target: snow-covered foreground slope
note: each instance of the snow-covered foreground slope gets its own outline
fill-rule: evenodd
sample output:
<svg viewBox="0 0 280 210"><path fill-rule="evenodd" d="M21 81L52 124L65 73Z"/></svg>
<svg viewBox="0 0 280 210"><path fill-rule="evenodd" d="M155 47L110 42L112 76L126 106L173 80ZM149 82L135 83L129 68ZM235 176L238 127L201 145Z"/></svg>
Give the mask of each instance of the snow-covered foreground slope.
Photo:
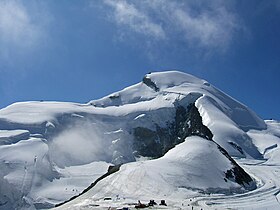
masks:
<svg viewBox="0 0 280 210"><path fill-rule="evenodd" d="M215 183L221 186L236 184L221 181L223 173L216 174L209 179L205 177L209 174L214 173L223 168L221 162L224 158L219 157L217 162L215 156L220 155L212 144L211 149L203 150L208 147L211 142L204 143L205 140L198 137L188 137L185 142L177 146L171 150L163 157L156 160L132 163L124 165L119 172L103 180L94 188L89 192L73 201L64 205L62 209L77 209L92 208L96 205L95 209L107 209L109 206L114 207L131 207L130 203L135 203L139 198L144 203L148 203L149 199L154 199L158 202L162 199L166 199L168 206L164 209L191 209L192 206L196 209L279 209L280 189L280 172L279 151L277 147L268 151L265 159L259 160L245 158L239 159L235 159L257 182L258 188L254 190L250 191L232 194L220 191L222 193L206 193L199 189L200 183L207 182L202 185L207 187L213 183L213 178L220 183ZM262 141L270 141L272 135L278 135L280 123L273 121L267 121L269 129L265 130L262 136ZM112 197L111 201L104 201L104 197ZM218 170L212 169L219 164ZM195 173L200 170L199 176ZM159 205L154 208L159 210ZM200 154L202 157L195 157ZM275 143L280 144L279 140ZM205 172L206 167L209 171ZM191 188L195 186L196 189Z"/></svg>
<svg viewBox="0 0 280 210"><path fill-rule="evenodd" d="M168 199L169 203L175 200L180 202L190 195L194 196L195 194L204 193L208 194L212 192L230 194L239 192L245 192L249 188L255 188L253 182L244 183L244 186L237 184L234 179L226 178L226 173L233 168L233 163L220 151L218 146L212 141L199 137L194 136L186 138L185 142L181 143L172 149L159 159L144 161L130 163L122 166L119 172L115 173L101 181L91 190L74 201L78 205L66 204L63 208L83 207L89 205L89 203L84 203L85 199L91 197L90 203L101 201L106 197L115 197L118 195L118 199L131 201L155 199L155 200Z"/></svg>
<svg viewBox="0 0 280 210"><path fill-rule="evenodd" d="M6 145L0 146L0 202L0 209L30 209L53 206L52 203L60 202L69 198L77 194L89 185L94 180L106 172L109 164L105 162L94 162L80 166L72 166L60 168L53 162L49 153L49 147L45 139L31 137L27 140L23 140L11 145Z"/></svg>
<svg viewBox="0 0 280 210"><path fill-rule="evenodd" d="M247 165L242 163L266 160L271 170L277 166L280 157L279 144L280 131L278 122L274 121L265 122L247 107L227 95L205 81L185 73L174 71L147 74L141 82L98 100L91 101L87 104L56 102L22 102L13 104L0 111L0 209L49 208L78 194L98 178L107 172L108 166L114 164L123 164L120 171L103 180L90 191L77 199L85 198L91 200L91 196L97 192L98 186L106 186L99 190L100 197L109 195L107 191L111 191L111 197L120 190L126 197L128 193L132 199L146 195L145 199L155 195L160 185L164 185L163 193L158 193L158 198L164 196L170 200L174 199L174 205L185 197L202 196L201 192L214 193L240 193L254 188L244 187L231 177L225 178L228 167L232 166L232 161L217 149L217 144L226 150L228 154L236 158L242 158L241 165L245 167L245 171L254 178L254 183L265 186L261 173L257 173ZM134 185L137 183L144 187L139 189ZM134 161L155 159L142 162ZM168 158L175 151L176 155ZM124 179L129 175L132 179ZM113 184L105 180L113 180ZM146 190L146 194L142 192L142 188Z"/></svg>
<svg viewBox="0 0 280 210"><path fill-rule="evenodd" d="M91 190L87 193L70 202L56 209L108 209L108 207L119 208L127 207L133 210L138 199L143 203L148 203L151 199L159 203L160 200L164 199L168 205L165 207L156 205L151 209L193 209L230 209L246 209L250 210L275 209L280 209L280 151L276 148L267 152L267 159L258 160L249 158L239 158L235 159L255 180L257 184L257 189L241 192L242 187L231 181L225 182L224 177L224 171L231 167L227 159L218 152L215 144L199 137L188 137L185 142L178 145L161 158L154 160L142 161L123 165L120 171L102 180ZM268 127L273 127L263 132L267 134L262 136L262 141L270 141L272 135L278 135L280 123L268 121ZM213 190L210 186L220 186L220 189ZM111 200L104 200L104 198L111 198ZM279 146L280 138L277 143Z"/></svg>

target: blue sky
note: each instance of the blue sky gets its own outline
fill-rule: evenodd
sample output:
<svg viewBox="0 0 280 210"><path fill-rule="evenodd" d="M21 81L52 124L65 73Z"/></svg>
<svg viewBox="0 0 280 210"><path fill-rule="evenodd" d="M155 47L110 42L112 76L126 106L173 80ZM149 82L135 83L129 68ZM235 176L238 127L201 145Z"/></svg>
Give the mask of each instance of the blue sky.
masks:
<svg viewBox="0 0 280 210"><path fill-rule="evenodd" d="M263 118L267 119L271 118L280 119L279 105L280 99L280 0L274 0L237 0L233 1L213 0L208 1L196 0L183 1L155 0L130 1L126 0L88 0L81 1L67 0L31 1L0 0L0 109L17 101L44 100L68 101L85 103L91 100L96 99L138 82L147 72L175 69L189 73L207 80L220 89L248 106Z"/></svg>

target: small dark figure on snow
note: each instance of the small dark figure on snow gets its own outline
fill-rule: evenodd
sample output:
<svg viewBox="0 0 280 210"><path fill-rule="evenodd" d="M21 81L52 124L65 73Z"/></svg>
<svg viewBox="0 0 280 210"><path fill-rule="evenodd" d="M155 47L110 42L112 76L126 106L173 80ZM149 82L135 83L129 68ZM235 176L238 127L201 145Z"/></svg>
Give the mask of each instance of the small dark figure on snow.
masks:
<svg viewBox="0 0 280 210"><path fill-rule="evenodd" d="M158 204L153 200L150 200L150 203L149 201L148 206L153 206Z"/></svg>
<svg viewBox="0 0 280 210"><path fill-rule="evenodd" d="M166 202L164 201L166 200L161 200L160 204L158 205L162 205L167 206Z"/></svg>
<svg viewBox="0 0 280 210"><path fill-rule="evenodd" d="M141 200L138 200L138 204L134 207L138 209L139 208L145 208L149 206L144 204L143 204L139 201Z"/></svg>

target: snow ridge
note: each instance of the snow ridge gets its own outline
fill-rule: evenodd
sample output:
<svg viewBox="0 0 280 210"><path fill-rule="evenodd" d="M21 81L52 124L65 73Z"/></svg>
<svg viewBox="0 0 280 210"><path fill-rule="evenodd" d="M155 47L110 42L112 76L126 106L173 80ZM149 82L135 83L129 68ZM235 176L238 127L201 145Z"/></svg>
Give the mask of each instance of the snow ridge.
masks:
<svg viewBox="0 0 280 210"><path fill-rule="evenodd" d="M86 104L59 102L19 102L0 110L0 208L13 209L18 205L26 209L49 208L80 193L107 172L109 166L116 164L123 164L118 172L103 179L96 186L80 197L66 204L65 208L72 208L74 204L81 207L87 206L86 202L99 202L106 196L112 197L118 193L115 188L132 201L139 198L167 198L174 208L185 197L203 196L207 193L223 193L229 197L237 193L245 194L263 189L269 193L269 181L257 167L266 167L266 170L274 170L273 187L278 188L277 175L279 155L280 127L278 121L263 121L250 109L213 86L206 81L185 73L176 71L148 73L141 82L97 100L93 100ZM251 165L264 162L271 166ZM202 198L198 205L207 205Z"/></svg>

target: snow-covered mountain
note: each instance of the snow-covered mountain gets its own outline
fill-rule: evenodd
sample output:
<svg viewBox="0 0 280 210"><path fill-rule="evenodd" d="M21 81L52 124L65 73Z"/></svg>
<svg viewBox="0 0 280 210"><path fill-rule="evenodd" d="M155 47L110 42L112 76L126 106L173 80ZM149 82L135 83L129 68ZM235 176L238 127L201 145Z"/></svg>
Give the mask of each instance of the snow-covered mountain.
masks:
<svg viewBox="0 0 280 210"><path fill-rule="evenodd" d="M102 179L90 190L60 208L83 208L98 203L99 208L114 205L113 201L118 202L120 206L129 201L156 199L167 199L173 208L184 204L183 200L187 198L201 198L194 204L209 207L204 196L211 194L217 199L229 196L256 195L260 190L273 194L272 208L279 204L276 201L280 185L276 180L280 156L278 146L280 142L280 124L276 121L263 121L250 109L205 81L188 74L176 71L149 73L139 83L100 99L91 101L87 104L55 102L26 102L16 103L0 110L0 209L30 209L50 208L80 193L107 172L109 166L122 164L120 170ZM255 172L253 167L263 167L274 172L272 186L267 187L266 179L258 168ZM105 197L118 198L106 202L102 201Z"/></svg>

